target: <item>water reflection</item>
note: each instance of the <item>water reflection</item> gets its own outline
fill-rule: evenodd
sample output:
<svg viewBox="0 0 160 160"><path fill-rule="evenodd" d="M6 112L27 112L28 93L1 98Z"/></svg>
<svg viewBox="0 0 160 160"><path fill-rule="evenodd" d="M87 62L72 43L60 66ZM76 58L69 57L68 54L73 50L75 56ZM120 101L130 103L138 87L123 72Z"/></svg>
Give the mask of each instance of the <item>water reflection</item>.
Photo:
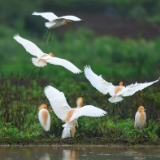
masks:
<svg viewBox="0 0 160 160"><path fill-rule="evenodd" d="M50 158L50 154L47 153L45 154L41 157L40 156L40 160L52 160Z"/></svg>
<svg viewBox="0 0 160 160"><path fill-rule="evenodd" d="M64 147L60 146L36 146L32 147L27 146L29 147L0 147L0 160L10 159L11 160L152 160L150 159L156 160L160 160L160 147L140 147L142 148L135 147L137 148L131 147L94 147L88 146L90 147L85 147L77 146L79 147L74 146L70 147L68 146Z"/></svg>
<svg viewBox="0 0 160 160"><path fill-rule="evenodd" d="M76 154L75 150L65 150L64 148L63 153L63 159L61 160L75 160L75 156Z"/></svg>

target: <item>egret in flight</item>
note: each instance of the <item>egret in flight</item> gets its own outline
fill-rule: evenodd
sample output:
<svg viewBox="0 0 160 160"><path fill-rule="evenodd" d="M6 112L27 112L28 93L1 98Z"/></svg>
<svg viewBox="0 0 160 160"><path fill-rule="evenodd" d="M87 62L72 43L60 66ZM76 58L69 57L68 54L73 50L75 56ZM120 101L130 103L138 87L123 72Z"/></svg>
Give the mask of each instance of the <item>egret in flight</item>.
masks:
<svg viewBox="0 0 160 160"><path fill-rule="evenodd" d="M104 80L101 75L99 76L94 73L89 66L86 66L84 70L85 75L86 77L95 88L102 93L105 94L109 93L111 96L112 97L108 99L110 102L115 103L123 100L122 96L123 97L130 96L137 92L138 91L140 91L145 88L159 81L159 79L156 80L151 82L139 83L132 84L127 86L123 86L123 82L121 82L120 81L119 86L115 86L111 83Z"/></svg>
<svg viewBox="0 0 160 160"><path fill-rule="evenodd" d="M137 109L139 110L136 112L135 119L134 127L136 128L141 132L145 124L146 120L146 115L145 110L147 110L143 108L145 107L141 106Z"/></svg>
<svg viewBox="0 0 160 160"><path fill-rule="evenodd" d="M77 123L78 118L82 116L99 117L104 116L107 112L99 108L95 107L91 105L86 105L82 107L83 103L83 98L81 97L78 98L76 102L77 106L77 108L71 108L68 104L67 102L64 94L53 87L51 86L47 86L44 90L45 94L49 101L51 105L53 110L57 116L59 118L66 123L62 126L64 127L62 134L62 138L73 137L74 137L75 132L75 128L71 128L74 127L76 125L78 128L78 121Z"/></svg>
<svg viewBox="0 0 160 160"><path fill-rule="evenodd" d="M32 42L21 37L17 34L14 37L14 39L22 45L26 50L28 52L32 55L38 57L36 58L32 58L32 62L35 66L35 67L29 76L30 77L37 66L38 67L42 67L39 72L39 78L40 76L40 72L43 67L47 65L47 63L49 63L55 65L60 65L64 67L74 73L79 73L82 71L78 69L75 65L68 61L67 60L56 57L54 57L56 56L52 53L47 54L42 51L33 43Z"/></svg>
<svg viewBox="0 0 160 160"><path fill-rule="evenodd" d="M45 41L47 37L50 30L51 30L51 35L52 37L52 29L58 27L66 25L68 22L76 21L80 21L81 19L75 16L71 15L63 16L59 17L54 14L55 13L49 12L43 12L37 13L39 12L33 12L32 15L41 16L49 21L50 22L46 22L45 25L49 30L48 31L47 35L45 39ZM51 40L51 36L50 38L49 41Z"/></svg>
<svg viewBox="0 0 160 160"><path fill-rule="evenodd" d="M50 111L52 110L48 109L46 104L42 104L39 108L39 110L38 117L41 124L45 130L45 131L49 131L50 129L50 115L48 111L49 110Z"/></svg>

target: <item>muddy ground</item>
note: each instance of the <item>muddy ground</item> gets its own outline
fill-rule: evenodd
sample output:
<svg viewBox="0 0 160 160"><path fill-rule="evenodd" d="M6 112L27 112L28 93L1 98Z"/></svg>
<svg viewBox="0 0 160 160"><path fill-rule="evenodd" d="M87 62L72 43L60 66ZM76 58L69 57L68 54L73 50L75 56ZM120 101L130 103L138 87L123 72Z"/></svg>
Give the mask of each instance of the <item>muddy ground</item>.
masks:
<svg viewBox="0 0 160 160"><path fill-rule="evenodd" d="M0 138L0 145L65 145L63 144L68 145L124 145L128 146L137 145L160 145L160 138L154 139L148 138L102 138L96 137L98 138L71 138L67 139L53 138L46 139L36 138Z"/></svg>

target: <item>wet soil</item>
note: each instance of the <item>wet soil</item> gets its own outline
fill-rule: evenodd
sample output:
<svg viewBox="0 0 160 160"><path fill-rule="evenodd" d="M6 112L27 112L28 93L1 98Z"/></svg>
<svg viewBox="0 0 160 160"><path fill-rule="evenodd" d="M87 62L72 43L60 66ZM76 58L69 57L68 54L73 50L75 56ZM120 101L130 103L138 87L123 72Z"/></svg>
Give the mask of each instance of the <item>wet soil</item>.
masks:
<svg viewBox="0 0 160 160"><path fill-rule="evenodd" d="M160 138L154 139L148 138L82 138L69 138L65 139L55 138L44 139L38 138L0 138L0 145L123 145L127 146L138 145L160 145Z"/></svg>

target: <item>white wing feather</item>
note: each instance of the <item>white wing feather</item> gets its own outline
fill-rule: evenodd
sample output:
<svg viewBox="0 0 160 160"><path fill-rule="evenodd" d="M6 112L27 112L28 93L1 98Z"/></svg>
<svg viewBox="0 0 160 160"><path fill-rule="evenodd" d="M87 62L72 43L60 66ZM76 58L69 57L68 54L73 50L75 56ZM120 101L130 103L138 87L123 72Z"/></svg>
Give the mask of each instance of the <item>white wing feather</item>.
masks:
<svg viewBox="0 0 160 160"><path fill-rule="evenodd" d="M83 108L77 109L76 110L72 116L69 122L73 121L75 119L79 118L81 116L97 117L99 117L104 116L107 112L99 108L95 107L91 105L87 105L85 106L81 107Z"/></svg>
<svg viewBox="0 0 160 160"><path fill-rule="evenodd" d="M57 116L58 117L62 120L65 121L68 111L72 110L71 109L67 102L65 97L63 93L63 92L58 91L58 90L51 86L47 86L44 90L46 96L50 102L51 105L53 110Z"/></svg>
<svg viewBox="0 0 160 160"><path fill-rule="evenodd" d="M39 12L33 12L32 15L42 16L44 18L50 21L50 22L53 21L53 20L58 18L54 13L50 12L43 12L37 13Z"/></svg>
<svg viewBox="0 0 160 160"><path fill-rule="evenodd" d="M71 128L64 128L62 132L62 134L61 138L63 139L64 138L71 137L71 131L70 133ZM68 159L68 158L67 157L67 159Z"/></svg>
<svg viewBox="0 0 160 160"><path fill-rule="evenodd" d="M67 19L73 21L80 21L81 19L75 16L69 15L67 16L62 16L58 18L61 19Z"/></svg>
<svg viewBox="0 0 160 160"><path fill-rule="evenodd" d="M138 111L137 111L135 115L135 117L134 128L136 128L139 121L139 119L140 115Z"/></svg>
<svg viewBox="0 0 160 160"><path fill-rule="evenodd" d="M39 57L41 57L44 53L33 43L32 42L21 37L17 34L14 36L14 39L22 45L26 50L28 52L32 55Z"/></svg>
<svg viewBox="0 0 160 160"><path fill-rule="evenodd" d="M143 83L137 83L137 82L134 84L132 84L128 86L126 86L125 91L126 92L123 92L122 96L126 97L124 96L130 96L134 94L135 92L140 91L145 88L153 84L154 83L158 82L159 80L158 78L156 81Z"/></svg>
<svg viewBox="0 0 160 160"><path fill-rule="evenodd" d="M53 58L46 59L47 62L51 64L58 65L60 65L64 67L74 73L78 73L82 72L82 71L78 69L75 65L68 61L60 58L55 57L51 57Z"/></svg>
<svg viewBox="0 0 160 160"><path fill-rule="evenodd" d="M41 124L47 132L48 131L50 130L50 115L48 111L45 109L41 109L38 114L38 117ZM45 126L44 124L44 120L43 122L42 114L45 110L45 113L47 111L48 113L48 115Z"/></svg>
<svg viewBox="0 0 160 160"><path fill-rule="evenodd" d="M94 87L101 92L101 93L106 94L115 87L114 86L113 84L106 81L101 77L103 76L99 76L94 73L91 69L90 66L86 66L84 72L87 79L89 80L93 87Z"/></svg>
<svg viewBox="0 0 160 160"><path fill-rule="evenodd" d="M54 22L50 23L52 22L46 22L45 25L48 29L49 28L53 27L56 23Z"/></svg>

